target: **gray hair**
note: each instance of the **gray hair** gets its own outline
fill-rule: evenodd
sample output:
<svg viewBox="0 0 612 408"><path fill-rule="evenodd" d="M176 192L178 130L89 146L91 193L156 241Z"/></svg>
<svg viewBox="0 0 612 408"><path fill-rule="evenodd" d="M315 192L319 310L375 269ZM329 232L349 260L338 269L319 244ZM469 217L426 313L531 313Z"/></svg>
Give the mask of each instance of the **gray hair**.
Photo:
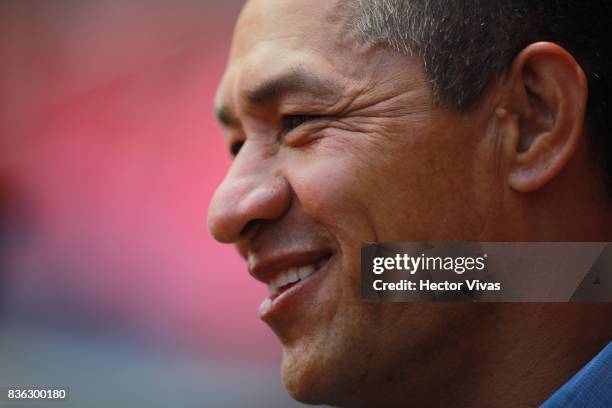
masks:
<svg viewBox="0 0 612 408"><path fill-rule="evenodd" d="M587 127L591 132L591 145L605 172L607 181L612 185L612 129L608 122L612 116L612 49L609 39L609 26L612 21L612 5L606 0L390 0L351 0L351 28L365 41L391 48L399 52L420 55L431 83L434 103L462 111L472 108L478 104L484 91L491 80L506 71L517 54L526 46L536 41L552 41L567 49L584 69L589 83L589 94L587 110Z"/></svg>
<svg viewBox="0 0 612 408"><path fill-rule="evenodd" d="M434 100L459 109L465 109L474 105L491 77L503 71L510 63L515 53L528 43L516 30L518 21L526 17L525 8L511 6L517 2L504 2L480 0L462 1L426 0L355 0L352 25L364 41L389 47L399 52L421 56L432 85Z"/></svg>

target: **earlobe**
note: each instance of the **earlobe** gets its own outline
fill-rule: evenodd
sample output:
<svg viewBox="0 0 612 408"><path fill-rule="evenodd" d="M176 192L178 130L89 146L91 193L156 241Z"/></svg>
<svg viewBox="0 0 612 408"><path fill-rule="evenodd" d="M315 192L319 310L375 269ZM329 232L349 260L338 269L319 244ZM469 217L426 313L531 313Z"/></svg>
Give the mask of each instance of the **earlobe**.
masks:
<svg viewBox="0 0 612 408"><path fill-rule="evenodd" d="M573 57L564 49L553 43L542 42L532 44L524 49L515 59L510 72L508 83L510 87L503 116L497 115L504 133L504 150L507 163L507 181L510 187L519 192L532 192L544 186L556 177L571 159L582 136L588 89L585 74Z"/></svg>

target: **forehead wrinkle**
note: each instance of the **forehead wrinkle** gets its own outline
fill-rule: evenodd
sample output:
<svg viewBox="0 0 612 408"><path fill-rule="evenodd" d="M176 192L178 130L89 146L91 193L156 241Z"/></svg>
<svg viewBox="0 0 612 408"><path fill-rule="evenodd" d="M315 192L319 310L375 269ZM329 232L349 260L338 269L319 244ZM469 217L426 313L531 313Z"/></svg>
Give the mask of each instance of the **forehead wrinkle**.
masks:
<svg viewBox="0 0 612 408"><path fill-rule="evenodd" d="M340 85L331 80L322 78L312 73L306 71L300 68L294 68L273 78L269 79L252 89L246 92L246 99L251 105L258 106L263 106L271 103L277 100L284 94L289 93L306 93L317 96L326 97L338 94Z"/></svg>

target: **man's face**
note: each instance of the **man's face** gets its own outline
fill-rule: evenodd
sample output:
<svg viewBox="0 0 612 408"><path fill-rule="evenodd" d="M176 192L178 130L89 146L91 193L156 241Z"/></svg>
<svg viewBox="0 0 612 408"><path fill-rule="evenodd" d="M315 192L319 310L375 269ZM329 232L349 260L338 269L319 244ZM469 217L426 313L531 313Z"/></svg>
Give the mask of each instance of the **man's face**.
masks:
<svg viewBox="0 0 612 408"><path fill-rule="evenodd" d="M229 64L218 92L217 104L230 148L238 152L227 175L214 196L209 213L209 227L217 240L235 243L248 261L250 273L263 282L283 284L283 276L297 275L301 280L281 287L263 303L259 315L275 331L283 346L283 379L292 396L308 402L342 402L350 395L357 398L392 378L410 374L426 382L427 368L454 346L476 315L467 313L467 305L368 303L360 299L360 248L362 242L472 240L484 237L494 175L490 157L494 147L485 136L490 118L477 110L469 114L454 113L432 106L431 88L419 58L404 56L389 50L360 43L350 28L346 2L302 0L257 0L248 3L237 25ZM397 356L404 356L404 363L398 364Z"/></svg>

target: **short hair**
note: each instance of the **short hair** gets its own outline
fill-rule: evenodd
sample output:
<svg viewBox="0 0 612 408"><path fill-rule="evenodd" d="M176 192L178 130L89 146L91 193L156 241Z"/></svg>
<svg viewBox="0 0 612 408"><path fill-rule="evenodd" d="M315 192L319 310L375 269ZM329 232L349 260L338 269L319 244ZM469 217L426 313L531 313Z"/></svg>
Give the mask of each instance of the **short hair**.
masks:
<svg viewBox="0 0 612 408"><path fill-rule="evenodd" d="M550 41L558 44L572 54L585 72L589 86L586 121L591 147L603 171L605 181L612 187L612 133L608 123L612 114L612 55L609 35L612 24L612 7L608 0L498 0L353 0L351 25L365 41L388 47L400 52L421 57L431 84L434 103L465 112L477 105L489 82L507 70L518 53L529 44L539 41Z"/></svg>

